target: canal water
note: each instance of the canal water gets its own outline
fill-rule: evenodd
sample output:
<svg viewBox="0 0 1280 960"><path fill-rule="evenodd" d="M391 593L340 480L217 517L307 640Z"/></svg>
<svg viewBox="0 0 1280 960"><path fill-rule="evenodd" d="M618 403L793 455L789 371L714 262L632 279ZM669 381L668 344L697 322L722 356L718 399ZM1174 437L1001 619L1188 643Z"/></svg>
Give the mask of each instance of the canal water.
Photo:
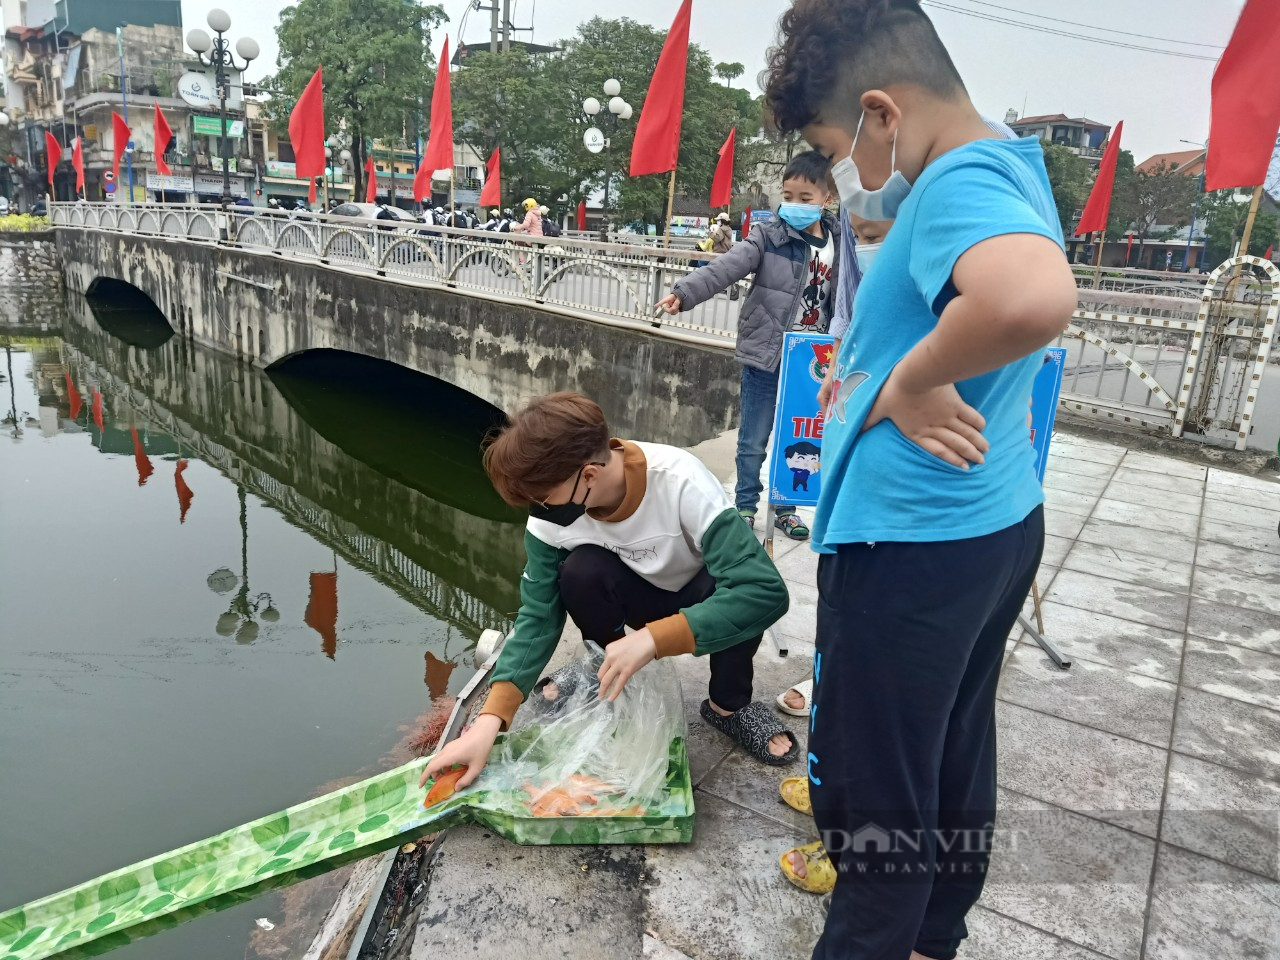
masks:
<svg viewBox="0 0 1280 960"><path fill-rule="evenodd" d="M478 443L501 416L492 408L438 381L345 355L305 355L269 375L189 344L137 309L112 309L77 296L12 302L16 292L0 290L3 409L0 457L0 911L206 836L412 759L411 740L470 676L469 653L482 629L510 624L523 560L521 517L500 502L482 474ZM320 877L121 948L120 958L300 957L332 902L337 879Z"/></svg>

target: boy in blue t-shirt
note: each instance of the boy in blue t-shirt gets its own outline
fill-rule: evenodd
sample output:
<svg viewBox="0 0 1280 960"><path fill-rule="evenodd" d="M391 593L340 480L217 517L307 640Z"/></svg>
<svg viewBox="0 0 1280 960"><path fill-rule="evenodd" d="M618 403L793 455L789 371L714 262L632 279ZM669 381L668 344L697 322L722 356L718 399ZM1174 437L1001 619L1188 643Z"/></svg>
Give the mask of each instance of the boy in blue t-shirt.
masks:
<svg viewBox="0 0 1280 960"><path fill-rule="evenodd" d="M1004 645L1032 583L1044 545L1042 498L1026 434L1026 405L1043 347L1066 328L1077 296L1037 140L998 140L977 112L919 0L797 0L782 19L779 45L770 52L766 101L780 130L800 130L813 147L834 160L832 175L846 209L865 220L896 220L857 292L851 325L837 358L823 449L824 483L812 534L820 557L818 615L808 762L813 814L838 876L816 958L952 960L967 932L963 919L983 890L995 810L995 693Z"/></svg>

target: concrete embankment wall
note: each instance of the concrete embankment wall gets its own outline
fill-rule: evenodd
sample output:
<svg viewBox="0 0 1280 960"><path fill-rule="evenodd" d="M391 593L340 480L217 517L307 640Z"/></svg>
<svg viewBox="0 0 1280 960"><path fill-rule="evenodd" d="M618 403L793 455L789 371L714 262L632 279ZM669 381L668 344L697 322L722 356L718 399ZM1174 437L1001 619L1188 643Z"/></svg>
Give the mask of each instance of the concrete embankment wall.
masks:
<svg viewBox="0 0 1280 960"><path fill-rule="evenodd" d="M521 303L486 299L435 287L412 286L366 274L204 243L75 229L56 230L68 288L84 294L100 276L126 281L149 295L179 333L201 344L262 367L307 349L332 348L380 358L446 380L508 411L528 397L560 389L577 389L600 401L617 432L690 445L736 425L740 369L729 350L663 338Z"/></svg>
<svg viewBox="0 0 1280 960"><path fill-rule="evenodd" d="M49 298L60 298L63 294L63 277L62 262L53 231L0 231L0 293L19 292L21 296L0 296L0 322L8 327L39 328L48 324L53 312L43 309Z"/></svg>

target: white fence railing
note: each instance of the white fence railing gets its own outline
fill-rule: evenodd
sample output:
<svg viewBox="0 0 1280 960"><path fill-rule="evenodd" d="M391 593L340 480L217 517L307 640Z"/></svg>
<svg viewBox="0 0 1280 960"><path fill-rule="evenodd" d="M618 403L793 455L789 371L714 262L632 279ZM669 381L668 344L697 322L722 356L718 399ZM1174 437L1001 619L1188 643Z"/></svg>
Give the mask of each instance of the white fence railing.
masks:
<svg viewBox="0 0 1280 960"><path fill-rule="evenodd" d="M273 211L262 208L231 206L225 214L218 206L99 203L52 203L50 213L54 226L77 227L230 244L406 281L559 306L579 312L694 333L716 343L733 344L740 301L721 294L676 317L656 317L652 304L668 293L675 282L709 259L710 255L690 249L656 250L653 246L598 242L574 237L545 238L438 227L432 225Z"/></svg>
<svg viewBox="0 0 1280 960"><path fill-rule="evenodd" d="M1280 369L1267 369L1275 340L1277 313L1280 308L1280 269L1257 257L1242 257L1227 261L1206 277L1133 271L1110 271L1094 290L1091 273L1080 277L1079 305L1068 330L1058 342L1068 350L1061 405L1086 417L1130 424L1180 437L1187 435L1244 449L1249 443L1264 386L1269 386L1267 411L1272 421L1264 446L1273 446L1280 418Z"/></svg>
<svg viewBox="0 0 1280 960"><path fill-rule="evenodd" d="M565 308L580 314L629 321L658 333L677 331L730 347L735 341L740 300L723 293L676 317L655 317L653 306L681 278L712 257L697 250L655 247L652 243L601 243L579 235L551 238L461 230L392 221L377 221L236 207L157 205L52 203L52 224L225 244L421 284ZM1228 261L1207 277L1151 271L1107 270L1094 288L1092 270L1078 272L1080 304L1059 344L1068 350L1061 405L1080 416L1132 425L1177 437L1189 435L1243 449L1250 441L1261 392L1270 387L1268 415L1280 422L1280 371L1268 369L1280 306L1280 271L1268 261L1248 256Z"/></svg>

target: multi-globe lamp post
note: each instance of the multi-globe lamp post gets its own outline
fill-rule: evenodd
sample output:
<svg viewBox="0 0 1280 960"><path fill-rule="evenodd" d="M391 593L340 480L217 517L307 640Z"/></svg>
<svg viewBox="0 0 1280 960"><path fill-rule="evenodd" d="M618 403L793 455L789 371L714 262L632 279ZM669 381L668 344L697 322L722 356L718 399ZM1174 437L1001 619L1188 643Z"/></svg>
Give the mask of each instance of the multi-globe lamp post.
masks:
<svg viewBox="0 0 1280 960"><path fill-rule="evenodd" d="M224 595L236 589L229 603L228 609L219 616L214 630L221 636L234 636L237 643L251 645L258 637L260 628L255 616L268 624L279 622L280 615L269 593L262 592L250 597L247 543L247 500L245 487L238 484L239 512L242 547L242 568L240 576L223 566L207 576L207 585L214 594Z"/></svg>
<svg viewBox="0 0 1280 960"><path fill-rule="evenodd" d="M336 158L342 164L344 171L344 176L352 161L352 152L344 146L338 135L331 135L325 142L326 172L326 189L325 193L326 207L325 213L333 205L330 199L334 190L332 161Z"/></svg>
<svg viewBox="0 0 1280 960"><path fill-rule="evenodd" d="M244 62L237 64L231 50L231 41L224 36L231 29L231 18L225 10L214 8L207 16L207 23L216 36L211 38L203 29L195 28L187 34L187 44L196 54L201 65L214 67L219 100L219 112L221 123L221 159L223 179L222 205L224 213L230 201L230 147L228 135L227 100L230 93L230 71L243 73L260 53L259 45L252 37L244 36L235 43L235 51Z"/></svg>
<svg viewBox="0 0 1280 960"><path fill-rule="evenodd" d="M621 86L618 80L611 78L604 82L602 89L607 99L605 104L595 97L588 97L582 103L582 109L590 124L583 136L584 147L593 154L598 154L610 147L612 137L617 131L620 121L630 120L633 115L633 107L621 97ZM607 220L609 205L610 184L613 173L611 164L606 159L602 212Z"/></svg>

